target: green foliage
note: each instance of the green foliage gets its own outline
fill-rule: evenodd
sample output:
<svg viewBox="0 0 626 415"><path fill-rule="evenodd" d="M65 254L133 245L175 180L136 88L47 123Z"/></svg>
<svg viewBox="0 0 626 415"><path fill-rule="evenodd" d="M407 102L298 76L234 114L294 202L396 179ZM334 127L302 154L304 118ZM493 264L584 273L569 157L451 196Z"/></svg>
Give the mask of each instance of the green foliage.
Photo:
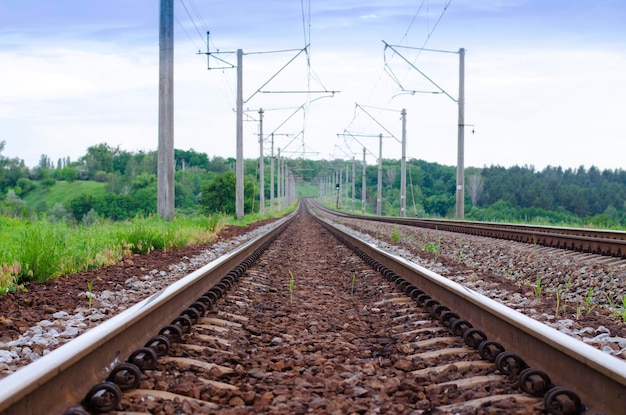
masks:
<svg viewBox="0 0 626 415"><path fill-rule="evenodd" d="M63 227L58 227L48 226L44 223L34 223L23 228L16 234L17 247L15 260L21 265L21 279L27 281L32 281L41 282L61 275L65 270L65 266L63 258L67 256L68 247L66 243L65 233L66 229Z"/></svg>
<svg viewBox="0 0 626 415"><path fill-rule="evenodd" d="M202 188L202 196L201 201L204 212L210 214L214 213L235 214L236 212L235 200L236 184L236 176L234 171L229 171L218 175L211 181ZM252 200L254 189L252 182L244 180L244 212L251 212L252 204Z"/></svg>
<svg viewBox="0 0 626 415"><path fill-rule="evenodd" d="M536 300L539 301L541 297L543 288L542 287L542 276L539 276L536 281L535 286L534 284L533 289L535 296Z"/></svg>
<svg viewBox="0 0 626 415"><path fill-rule="evenodd" d="M84 226L88 226L86 227L92 226L98 222L100 218L96 211L92 208L86 213L88 214L83 215L81 222Z"/></svg>
<svg viewBox="0 0 626 415"><path fill-rule="evenodd" d="M295 279L290 269L289 272L290 276L289 283L290 303L294 302L293 301L293 294L295 282Z"/></svg>
<svg viewBox="0 0 626 415"><path fill-rule="evenodd" d="M434 253L434 261L437 262L441 249L441 235L438 234L437 243L430 242L426 245L425 250L426 252L430 252Z"/></svg>
<svg viewBox="0 0 626 415"><path fill-rule="evenodd" d="M25 202L16 195L15 191L11 189L7 193L6 199L0 201L0 215L17 218L23 216L23 211L26 206Z"/></svg>
<svg viewBox="0 0 626 415"><path fill-rule="evenodd" d="M510 202L501 200L485 208L472 207L466 212L465 219L475 221L498 222L528 223L552 225L561 224L575 224L577 227L582 225L581 220L573 214L563 210L557 211L549 211L537 208L521 208L513 206Z"/></svg>
<svg viewBox="0 0 626 415"><path fill-rule="evenodd" d="M78 171L75 167L67 166L57 171L56 176L57 180L62 180L70 182L72 182L78 179Z"/></svg>
<svg viewBox="0 0 626 415"><path fill-rule="evenodd" d="M81 158L82 163L85 165L89 180L94 180L98 177L106 176L107 173L113 172L114 160L115 155L119 152L119 148L114 149L105 143L102 143L97 145L88 147L86 155Z"/></svg>
<svg viewBox="0 0 626 415"><path fill-rule="evenodd" d="M397 243L401 241L401 236L398 228L397 225L394 224L394 225L391 236L390 238L393 243Z"/></svg>
<svg viewBox="0 0 626 415"><path fill-rule="evenodd" d="M98 276L97 278L90 280L87 285L88 298L89 308L93 307L92 306L93 298L93 284L95 280L100 280L100 278Z"/></svg>
<svg viewBox="0 0 626 415"><path fill-rule="evenodd" d="M153 226L156 224L143 220L139 220L134 222L128 230L120 230L119 239L123 241L130 251L135 254L141 254L149 252L155 249L162 249L167 248L169 243L175 244L174 240L173 229L165 223L160 226Z"/></svg>
<svg viewBox="0 0 626 415"><path fill-rule="evenodd" d="M54 205L48 216L48 219L52 222L59 222L64 220L67 219L67 210L62 204L58 203Z"/></svg>
<svg viewBox="0 0 626 415"><path fill-rule="evenodd" d="M99 183L91 181L76 181L72 183L64 181L57 181L52 188L45 190L40 186L37 187L23 197L23 200L30 206L36 207L44 201L48 207L52 207L57 203L62 204L68 211L72 211L70 204L71 201L81 195L91 195L95 197L104 194L106 191L104 183ZM88 209L83 213L88 213Z"/></svg>
<svg viewBox="0 0 626 415"><path fill-rule="evenodd" d="M446 216L455 209L455 196L451 194L439 194L427 197L424 201L424 209L431 214L438 216Z"/></svg>
<svg viewBox="0 0 626 415"><path fill-rule="evenodd" d="M42 180L41 181L40 183L43 188L48 189L52 187L56 184L56 180L53 178L46 178Z"/></svg>
<svg viewBox="0 0 626 415"><path fill-rule="evenodd" d="M62 275L69 275L82 270L116 263L133 253L147 252L153 249L167 249L211 240L224 218L199 216L177 218L173 221L166 221L158 217L141 218L128 222L109 222L98 219L90 226L69 226L64 222L53 223L44 221L26 222L0 216L0 290L5 292L19 288L24 282L40 282Z"/></svg>
<svg viewBox="0 0 626 415"><path fill-rule="evenodd" d="M21 190L20 195L22 195L26 194L35 188L36 186L35 182L34 182L28 178L23 177L17 180L17 185Z"/></svg>
<svg viewBox="0 0 626 415"><path fill-rule="evenodd" d="M514 166L509 168L491 166L482 168L466 167L466 190L472 177L482 177L482 186L469 189L465 202L467 219L485 221L528 222L542 224L583 226L618 229L626 229L626 170L600 170L596 167L571 169L549 166L539 172L531 166ZM98 199L113 203L110 209L93 204L70 219L78 221L92 208L102 217L120 220L131 218L138 214L149 214L155 212L157 156L156 151L131 153L103 143L88 148L84 156L73 162L69 158L60 158L56 164L43 154L37 166L29 169L21 159L3 157L4 142L0 142L0 212L16 216L48 213L59 202L70 212L74 211L69 202L84 193L99 198L106 192L123 196ZM192 149L187 150L175 149L175 207L180 212L233 212L234 199L228 195L221 199L211 196L201 197L210 184L226 173L234 174L235 162L233 158L209 157ZM456 167L409 158L407 162L407 215L444 217L455 215ZM328 177L338 168L351 171L351 160L313 160L295 159L289 161L289 166L297 175L296 197L315 196L319 193L319 180ZM390 216L399 215L400 160L383 159L382 214ZM244 160L246 215L258 208L258 160ZM378 165L367 165L366 170L366 213L375 213ZM355 161L355 196L350 182L345 193L348 200L355 199L357 211L361 212L362 162ZM270 200L270 158L266 158L265 199ZM26 206L13 199L7 204L2 201L10 189L25 202ZM136 202L125 200L130 195ZM93 185L102 185L98 190Z"/></svg>

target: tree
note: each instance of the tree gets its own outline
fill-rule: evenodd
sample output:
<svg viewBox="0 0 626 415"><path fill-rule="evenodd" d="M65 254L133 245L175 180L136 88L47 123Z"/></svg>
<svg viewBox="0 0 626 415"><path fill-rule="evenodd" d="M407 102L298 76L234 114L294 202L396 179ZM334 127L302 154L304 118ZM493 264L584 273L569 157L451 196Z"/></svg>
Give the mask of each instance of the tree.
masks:
<svg viewBox="0 0 626 415"><path fill-rule="evenodd" d="M88 147L86 155L81 158L81 160L85 166L87 171L88 177L92 180L99 172L110 173L114 170L114 156L119 152L119 148L115 149L112 148L105 143L102 143L95 146Z"/></svg>
<svg viewBox="0 0 626 415"><path fill-rule="evenodd" d="M69 208L74 218L75 219L80 222L84 216L92 209L93 209L96 203L96 198L92 195L84 194L84 193L71 200L69 204Z"/></svg>
<svg viewBox="0 0 626 415"><path fill-rule="evenodd" d="M0 141L0 194L5 192L7 188L12 188L16 186L19 179L24 177L28 177L28 170L23 161L17 158L7 158L1 155L5 145L5 141Z"/></svg>
<svg viewBox="0 0 626 415"><path fill-rule="evenodd" d="M201 201L203 208L206 213L215 213L236 214L235 203L236 181L235 172L229 171L216 176L212 181L205 185L202 189ZM251 181L244 180L244 210L250 212L252 204L252 200L254 193L254 187Z"/></svg>
<svg viewBox="0 0 626 415"><path fill-rule="evenodd" d="M471 200L472 206L476 206L479 198L483 190L484 184L484 180L482 176L478 173L472 175L468 178L467 187L468 194Z"/></svg>

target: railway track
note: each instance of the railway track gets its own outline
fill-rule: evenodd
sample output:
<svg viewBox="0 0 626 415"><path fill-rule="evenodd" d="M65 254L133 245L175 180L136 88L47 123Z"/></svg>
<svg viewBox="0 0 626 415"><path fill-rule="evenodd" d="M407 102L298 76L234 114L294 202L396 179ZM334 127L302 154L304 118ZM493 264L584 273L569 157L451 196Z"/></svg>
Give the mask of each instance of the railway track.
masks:
<svg viewBox="0 0 626 415"><path fill-rule="evenodd" d="M626 260L626 231L600 230L580 228L568 228L548 226L497 223L448 220L387 217L353 215L328 209L314 201L316 208L340 216L404 225L412 226L494 238L539 245L548 247L622 258Z"/></svg>
<svg viewBox="0 0 626 415"><path fill-rule="evenodd" d="M548 409L554 413L620 413L626 402L625 364L543 326L435 274L377 249L331 227L330 223L313 224L303 210L298 216L278 223L274 234L263 235L102 325L0 382L0 411L8 413L54 413L79 414L113 411L120 413L416 413L545 413ZM339 244L329 233L341 239L346 245Z"/></svg>

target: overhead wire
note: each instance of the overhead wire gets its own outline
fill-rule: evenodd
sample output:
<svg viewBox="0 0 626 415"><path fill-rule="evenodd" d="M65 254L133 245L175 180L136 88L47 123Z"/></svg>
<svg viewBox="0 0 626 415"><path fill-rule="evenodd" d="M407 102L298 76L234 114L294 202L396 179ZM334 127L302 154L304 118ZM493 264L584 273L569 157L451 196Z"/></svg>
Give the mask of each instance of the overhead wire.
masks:
<svg viewBox="0 0 626 415"><path fill-rule="evenodd" d="M422 45L421 48L415 48L419 50L416 56L412 62L414 66L421 55L422 51L427 45L436 29L443 18L450 5L453 0L448 0L441 12L438 18L432 28L428 32L427 36ZM405 80L408 75L411 71L411 66L405 75L403 79ZM405 92L407 90L402 87L401 88L401 91ZM401 86L402 83L401 81L399 84Z"/></svg>
<svg viewBox="0 0 626 415"><path fill-rule="evenodd" d="M175 15L174 18L176 22L183 31L187 37L194 45L196 49L200 50L200 48L196 42L191 36L186 29L178 19Z"/></svg>
<svg viewBox="0 0 626 415"><path fill-rule="evenodd" d="M179 0L182 5L186 13L190 19L192 23L198 34L203 41L204 43L204 35L200 30L193 17L189 11L186 5L184 0Z"/></svg>
<svg viewBox="0 0 626 415"><path fill-rule="evenodd" d="M422 0L403 35L399 42L400 44L406 40L418 17L426 6L427 24L427 35L421 47L425 47L431 39L443 18L450 5L453 0L448 0L439 15L433 26L431 27L429 18L430 12L430 3L426 0ZM386 73L393 82L399 88L400 92L393 94L390 98L384 108L377 108L380 114L384 110L391 111L388 106L397 95L407 91L403 84L406 80L410 69L402 78L396 74L389 63L395 55L395 53L388 58L386 53L383 54L384 60L383 70L380 74L377 80L370 91L366 101L368 102L380 84L383 74ZM346 131L350 130L357 120L358 116L355 105L355 111L352 118L347 127ZM371 125L372 120L381 127L380 123L373 117L369 114L370 120L369 125ZM417 92L431 92L429 91L414 91Z"/></svg>
<svg viewBox="0 0 626 415"><path fill-rule="evenodd" d="M418 8L411 21L402 38L399 42L400 45L408 36L408 34L419 14L426 1L427 0L422 0L422 2Z"/></svg>
<svg viewBox="0 0 626 415"><path fill-rule="evenodd" d="M311 55L310 50L311 28L311 4L310 0L301 0L301 9L302 21L303 39L305 47L306 59L306 75L307 91L311 91ZM306 101L303 110L303 115L302 128L303 134L302 136L303 150L306 136L304 133L306 131L311 101L311 93L309 92L306 96Z"/></svg>
<svg viewBox="0 0 626 415"><path fill-rule="evenodd" d="M195 14L198 19L202 25L203 32L207 32L208 30L208 25L207 25L199 12L199 10L196 5L194 0L188 0L190 3L191 7Z"/></svg>

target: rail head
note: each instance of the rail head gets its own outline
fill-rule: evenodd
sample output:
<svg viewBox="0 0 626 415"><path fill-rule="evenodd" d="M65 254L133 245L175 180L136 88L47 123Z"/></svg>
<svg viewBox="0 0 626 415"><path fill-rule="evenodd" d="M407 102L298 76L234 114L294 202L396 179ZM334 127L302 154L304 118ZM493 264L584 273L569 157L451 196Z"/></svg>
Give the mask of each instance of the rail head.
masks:
<svg viewBox="0 0 626 415"><path fill-rule="evenodd" d="M243 261L249 254L287 226L300 212L296 211L273 223L268 231L252 239L137 304L88 331L0 381L0 414L61 414L67 408L80 402L91 387L106 378L108 373L119 363L123 362L133 351L144 346L163 326L168 324L199 297L217 283L220 279Z"/></svg>

